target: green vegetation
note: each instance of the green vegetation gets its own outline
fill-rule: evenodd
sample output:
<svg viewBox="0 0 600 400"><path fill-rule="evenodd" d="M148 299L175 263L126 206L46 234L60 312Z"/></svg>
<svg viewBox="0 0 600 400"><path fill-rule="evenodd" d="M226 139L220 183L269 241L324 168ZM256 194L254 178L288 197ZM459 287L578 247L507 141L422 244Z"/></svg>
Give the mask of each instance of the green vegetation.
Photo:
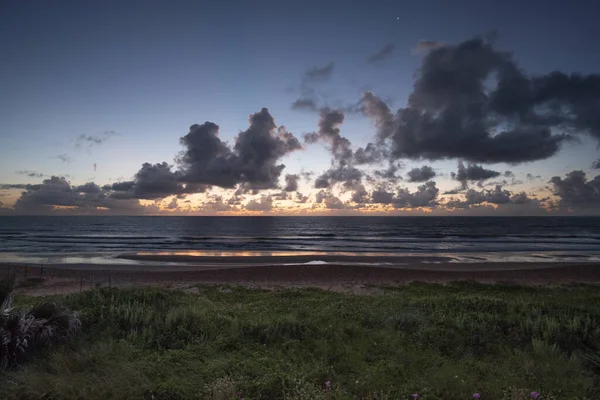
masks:
<svg viewBox="0 0 600 400"><path fill-rule="evenodd" d="M62 309L52 302L39 302L30 308L18 310L13 307L12 292L14 285L14 280L1 280L0 285L0 371L16 368L22 362L52 345L71 340L80 327L80 322L75 313Z"/></svg>
<svg viewBox="0 0 600 400"><path fill-rule="evenodd" d="M199 287L199 293L150 289L104 289L49 299L79 312L83 329L74 345L59 347L7 374L0 381L0 399L202 399L411 399L414 392L422 399L470 399L478 392L482 399L528 400L532 391L540 392L543 399L599 399L598 377L586 360L600 359L588 349L600 340L600 292L596 286L569 286L552 288L459 283L450 285L413 284L405 287L384 289L382 294L363 296L308 290L261 291L237 288ZM38 300L21 296L17 300L23 307Z"/></svg>

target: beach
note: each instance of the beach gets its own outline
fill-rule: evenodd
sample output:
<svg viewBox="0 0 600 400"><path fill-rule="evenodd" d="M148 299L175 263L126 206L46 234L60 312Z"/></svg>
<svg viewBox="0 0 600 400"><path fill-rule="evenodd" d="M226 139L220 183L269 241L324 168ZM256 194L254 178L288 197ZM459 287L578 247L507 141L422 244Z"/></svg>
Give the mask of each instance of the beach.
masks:
<svg viewBox="0 0 600 400"><path fill-rule="evenodd" d="M189 288L199 285L221 285L268 289L287 288L315 288L343 292L368 292L368 287L404 285L411 282L444 283L460 281L472 281L484 283L507 283L531 285L552 285L563 284L600 283L600 263L493 263L470 263L466 264L448 263L432 264L412 264L394 267L347 265L338 264L324 265L306 265L284 266L280 265L230 266L199 266L180 269L157 265L150 267L123 265L76 265L48 266L0 265L0 274L4 276L16 276L19 288L18 292L30 295L47 295L72 293L104 287L128 287L149 286L177 288Z"/></svg>
<svg viewBox="0 0 600 400"><path fill-rule="evenodd" d="M166 287L190 287L201 284L240 285L251 287L311 287L342 291L355 291L367 286L393 286L415 281L428 282L446 282L471 280L488 283L509 282L529 284L580 283L600 282L600 218L482 218L294 217L156 217L150 218L128 217L4 217L0 226L0 274L16 276L25 283L19 290L34 294L72 293L99 287L157 286Z"/></svg>

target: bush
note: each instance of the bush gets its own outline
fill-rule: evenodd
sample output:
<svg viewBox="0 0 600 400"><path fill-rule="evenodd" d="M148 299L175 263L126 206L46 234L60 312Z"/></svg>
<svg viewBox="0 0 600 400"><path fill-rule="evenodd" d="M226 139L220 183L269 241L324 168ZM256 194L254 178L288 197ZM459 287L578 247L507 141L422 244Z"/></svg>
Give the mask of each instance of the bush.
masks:
<svg viewBox="0 0 600 400"><path fill-rule="evenodd" d="M0 370L3 371L15 367L36 352L57 343L69 341L80 328L80 322L76 313L61 309L56 304L45 302L39 303L31 308L23 310L16 310L13 306L11 293L14 286L14 281L0 281Z"/></svg>

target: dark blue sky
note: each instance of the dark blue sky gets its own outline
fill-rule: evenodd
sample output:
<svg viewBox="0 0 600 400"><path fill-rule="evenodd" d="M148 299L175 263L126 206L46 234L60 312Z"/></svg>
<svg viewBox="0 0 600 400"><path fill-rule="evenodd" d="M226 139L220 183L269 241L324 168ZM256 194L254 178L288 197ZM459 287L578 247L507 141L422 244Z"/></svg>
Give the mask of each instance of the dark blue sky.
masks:
<svg viewBox="0 0 600 400"><path fill-rule="evenodd" d="M232 143L238 131L248 129L248 116L266 106L278 125L284 125L298 137L317 128L318 113L294 110L290 106L302 94L303 75L310 69L334 62L330 81L315 86L322 101L333 107L347 107L357 103L363 90L371 90L396 108L405 106L423 57L412 50L419 40L426 39L453 44L497 30L496 48L512 52L520 68L533 75L554 71L596 73L600 68L600 52L596 51L600 35L600 1L265 1L1 1L0 8L0 183L33 183L40 180L14 171L36 171L44 174L67 175L77 185L93 179L100 185L132 177L143 162L170 162L181 149L178 138L186 134L191 124L212 121L220 126L220 137ZM598 153L595 141L583 137L580 143L570 143L554 158L511 168L522 174L562 175L573 169L589 170ZM314 170L317 174L329 168L331 156L321 145L315 145L285 157L286 173ZM358 147L372 140L376 129L363 115L348 113L341 133ZM456 159L432 163L439 172L438 187L448 189L455 185L448 176L456 167ZM79 135L101 136L108 131L115 131L104 143L75 147ZM372 66L365 60L388 43L395 47L390 57ZM407 168L424 164L406 160ZM63 162L58 156L65 155L70 162Z"/></svg>

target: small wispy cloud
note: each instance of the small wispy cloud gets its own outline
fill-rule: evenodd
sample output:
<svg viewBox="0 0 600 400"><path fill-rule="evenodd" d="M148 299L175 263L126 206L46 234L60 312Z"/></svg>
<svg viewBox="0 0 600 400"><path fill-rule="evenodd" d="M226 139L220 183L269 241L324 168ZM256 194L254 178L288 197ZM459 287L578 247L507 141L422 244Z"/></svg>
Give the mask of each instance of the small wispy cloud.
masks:
<svg viewBox="0 0 600 400"><path fill-rule="evenodd" d="M445 43L441 41L427 40L420 39L412 49L413 53L417 54L420 53L424 53L434 49L445 45Z"/></svg>
<svg viewBox="0 0 600 400"><path fill-rule="evenodd" d="M69 163L73 161L72 157L67 154L60 154L55 157L66 163Z"/></svg>
<svg viewBox="0 0 600 400"><path fill-rule="evenodd" d="M20 171L15 171L15 174L21 175L25 175L29 177L34 177L41 178L46 176L48 176L44 174L39 172L27 170L18 170Z"/></svg>
<svg viewBox="0 0 600 400"><path fill-rule="evenodd" d="M99 135L88 135L82 134L77 137L75 146L77 149L86 148L90 148L101 145L117 133L113 131L106 131Z"/></svg>
<svg viewBox="0 0 600 400"><path fill-rule="evenodd" d="M375 63L379 62L388 58L393 54L394 49L394 45L390 43L386 45L381 49L367 58L367 62L372 64Z"/></svg>
<svg viewBox="0 0 600 400"><path fill-rule="evenodd" d="M331 77L335 63L331 62L323 67L315 67L308 70L305 74L305 79L311 81L323 81L327 80Z"/></svg>

